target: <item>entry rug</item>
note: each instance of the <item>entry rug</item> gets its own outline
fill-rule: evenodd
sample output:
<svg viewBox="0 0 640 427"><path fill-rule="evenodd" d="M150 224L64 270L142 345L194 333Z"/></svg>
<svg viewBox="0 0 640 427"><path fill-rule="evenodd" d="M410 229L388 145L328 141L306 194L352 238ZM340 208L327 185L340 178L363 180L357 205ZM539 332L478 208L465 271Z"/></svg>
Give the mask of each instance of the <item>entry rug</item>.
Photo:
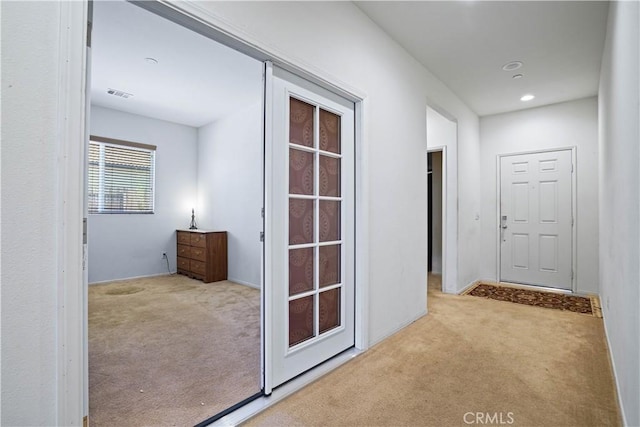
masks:
<svg viewBox="0 0 640 427"><path fill-rule="evenodd" d="M495 284L477 283L462 294L485 298L522 304L574 312L591 315L597 317L602 317L599 300L596 296L584 297L551 292L539 291Z"/></svg>

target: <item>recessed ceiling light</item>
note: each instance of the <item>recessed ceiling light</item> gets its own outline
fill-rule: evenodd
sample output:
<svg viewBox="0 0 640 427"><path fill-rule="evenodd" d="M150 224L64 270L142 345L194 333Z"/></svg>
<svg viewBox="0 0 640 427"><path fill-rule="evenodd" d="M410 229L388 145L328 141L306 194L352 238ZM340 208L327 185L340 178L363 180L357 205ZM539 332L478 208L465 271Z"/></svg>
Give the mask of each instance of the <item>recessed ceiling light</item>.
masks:
<svg viewBox="0 0 640 427"><path fill-rule="evenodd" d="M523 77L523 74L516 74L511 77L514 79L519 79Z"/></svg>
<svg viewBox="0 0 640 427"><path fill-rule="evenodd" d="M522 67L523 65L524 64L520 61L512 61L503 65L502 68L505 71L513 71L518 69Z"/></svg>
<svg viewBox="0 0 640 427"><path fill-rule="evenodd" d="M535 96L531 94L526 94L519 99L522 101L529 101L535 98Z"/></svg>
<svg viewBox="0 0 640 427"><path fill-rule="evenodd" d="M154 58L150 57L146 57L148 58L145 58L145 61L150 64L158 64L158 60Z"/></svg>

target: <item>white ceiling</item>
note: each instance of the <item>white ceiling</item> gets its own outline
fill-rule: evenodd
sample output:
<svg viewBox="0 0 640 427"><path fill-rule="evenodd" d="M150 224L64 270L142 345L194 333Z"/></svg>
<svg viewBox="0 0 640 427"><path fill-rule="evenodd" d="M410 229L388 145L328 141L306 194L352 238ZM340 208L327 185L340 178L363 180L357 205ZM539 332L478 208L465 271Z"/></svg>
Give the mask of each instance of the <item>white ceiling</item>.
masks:
<svg viewBox="0 0 640 427"><path fill-rule="evenodd" d="M443 82L480 116L533 107L596 95L607 21L608 3L591 1L467 1L387 1L355 2L358 7ZM124 1L95 1L92 46L91 96L93 104L198 127L259 101L261 94L262 66L260 62ZM517 71L508 72L501 69L504 64L516 59L525 65ZM126 99L106 94L109 88L131 93L133 97ZM524 104L519 97L530 92L537 98ZM148 56L159 60L155 65L144 61ZM524 74L522 79L511 78L516 73Z"/></svg>
<svg viewBox="0 0 640 427"><path fill-rule="evenodd" d="M597 95L601 59L604 43L608 10L608 2L582 1L424 1L417 2L373 1L369 2L356 2L357 6L455 93L480 116L539 106ZM502 71L502 65L515 60L524 62L524 67L512 72ZM526 93L534 94L537 98L526 103L519 100ZM516 73L524 74L519 80L511 78Z"/></svg>
<svg viewBox="0 0 640 427"><path fill-rule="evenodd" d="M91 98L92 104L196 127L212 122L232 112L245 108L261 99L262 64L258 61L129 3L122 1L95 1L92 40ZM126 99L107 94L109 88L130 93L134 96ZM157 58L158 64L151 64L144 60L148 57Z"/></svg>

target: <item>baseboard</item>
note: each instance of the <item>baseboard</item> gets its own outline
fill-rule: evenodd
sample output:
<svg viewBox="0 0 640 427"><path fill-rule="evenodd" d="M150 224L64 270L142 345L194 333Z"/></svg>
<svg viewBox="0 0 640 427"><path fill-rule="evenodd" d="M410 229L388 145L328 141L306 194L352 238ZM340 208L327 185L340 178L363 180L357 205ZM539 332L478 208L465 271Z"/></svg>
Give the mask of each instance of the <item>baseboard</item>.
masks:
<svg viewBox="0 0 640 427"><path fill-rule="evenodd" d="M261 289L262 288L258 285L238 279L230 277L228 277L227 280L235 283L253 288L257 289Z"/></svg>
<svg viewBox="0 0 640 427"><path fill-rule="evenodd" d="M108 283L125 281L130 280L138 279L155 277L162 276L173 275L177 273L176 271L173 271L169 273L159 273L147 275L135 276L125 278L121 278L92 282L88 283L88 285L96 285Z"/></svg>
<svg viewBox="0 0 640 427"><path fill-rule="evenodd" d="M604 328L605 336L607 344L607 352L613 373L613 377L615 385L618 403L622 419L622 426L628 426L625 414L620 387L617 374L617 370L615 364L615 360L612 353L612 347L610 342L609 337L607 322L604 309L602 309L602 317L604 324Z"/></svg>
<svg viewBox="0 0 640 427"><path fill-rule="evenodd" d="M461 295L468 291L471 288L480 283L486 283L490 281L479 280L475 280L466 285L466 286L457 292L458 295Z"/></svg>
<svg viewBox="0 0 640 427"><path fill-rule="evenodd" d="M394 335L399 332L406 327L415 322L427 314L426 306L425 309L419 313L416 317L404 322L389 332L383 334L383 336L374 340L369 343L369 349L375 345Z"/></svg>

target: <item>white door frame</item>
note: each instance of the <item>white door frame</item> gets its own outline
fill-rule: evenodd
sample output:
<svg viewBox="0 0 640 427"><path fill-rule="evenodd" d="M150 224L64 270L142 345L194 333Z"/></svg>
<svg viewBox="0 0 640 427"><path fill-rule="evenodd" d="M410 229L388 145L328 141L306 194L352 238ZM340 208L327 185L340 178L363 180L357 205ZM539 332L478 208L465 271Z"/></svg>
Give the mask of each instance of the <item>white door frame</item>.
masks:
<svg viewBox="0 0 640 427"><path fill-rule="evenodd" d="M88 0L75 2L61 2L59 19L60 37L59 69L61 76L57 89L59 95L59 132L57 139L59 150L59 187L62 196L57 205L59 230L58 257L58 343L57 347L58 371L58 391L57 395L58 425L80 426L88 412L88 401L84 398L89 387L86 369L86 326L88 322L86 294L87 287L83 256L83 227L85 188L85 137L87 98L85 87L87 72L86 39L87 33ZM278 53L279 49L255 38L204 10L196 2L183 1L178 5L157 1L136 3L149 10L262 61L270 60L281 67L337 94L355 103L356 191L356 257L355 345L358 350L368 349L368 298L369 268L368 209L369 191L367 179L368 173L368 132L362 122L368 114L366 94L320 70L313 69L294 58Z"/></svg>
<svg viewBox="0 0 640 427"><path fill-rule="evenodd" d="M577 146L570 146L568 147L562 147L500 154L496 156L496 195L496 214L495 218L496 242L496 274L497 282L501 282L501 242L499 228L500 224L501 182L501 158L506 157L520 155L537 154L561 151L571 151L572 165L571 184L572 192L572 230L571 234L572 242L572 255L571 266L572 270L571 287L571 292L577 293L577 281L578 277L577 272L577 226L578 222L577 199Z"/></svg>
<svg viewBox="0 0 640 427"><path fill-rule="evenodd" d="M441 254L442 258L441 263L442 268L441 279L441 290L444 291L444 287L446 282L445 279L447 272L446 265L447 219L447 172L447 146L438 146L427 149L427 153L442 152L442 178L442 225L441 223L442 231ZM430 203L432 195L428 194L427 199L427 203ZM428 226L427 228L427 238L431 240L431 236L428 233Z"/></svg>

